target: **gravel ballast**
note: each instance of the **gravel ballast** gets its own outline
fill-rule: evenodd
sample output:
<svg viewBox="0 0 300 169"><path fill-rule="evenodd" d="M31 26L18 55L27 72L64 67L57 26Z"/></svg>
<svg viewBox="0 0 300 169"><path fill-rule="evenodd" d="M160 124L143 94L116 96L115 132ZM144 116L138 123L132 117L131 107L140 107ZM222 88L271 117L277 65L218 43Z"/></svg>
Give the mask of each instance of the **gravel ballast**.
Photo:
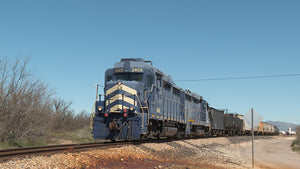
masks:
<svg viewBox="0 0 300 169"><path fill-rule="evenodd" d="M190 139L159 143L146 143L138 145L127 145L120 148L98 149L91 150L80 152L54 154L50 156L38 156L12 160L0 163L0 168L83 168L251 168L251 136L242 136L240 137L224 137L212 138ZM256 137L256 142L268 139L275 139L279 136L266 136L262 137ZM258 164L257 168L264 168L263 164Z"/></svg>

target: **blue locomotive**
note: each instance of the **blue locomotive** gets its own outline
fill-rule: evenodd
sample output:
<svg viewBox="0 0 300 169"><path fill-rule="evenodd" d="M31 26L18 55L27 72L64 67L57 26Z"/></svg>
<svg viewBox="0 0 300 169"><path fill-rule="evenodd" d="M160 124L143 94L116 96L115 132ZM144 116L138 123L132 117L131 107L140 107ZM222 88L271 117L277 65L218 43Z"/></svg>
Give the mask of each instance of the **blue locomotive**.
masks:
<svg viewBox="0 0 300 169"><path fill-rule="evenodd" d="M133 140L155 138L165 137L172 138L193 137L202 136L210 132L210 122L208 114L208 103L199 95L188 90L184 90L176 85L170 77L153 66L151 61L146 61L140 58L125 58L115 64L113 68L106 70L105 75L104 95L99 97L95 104L95 113L93 116L93 135L95 139L122 140Z"/></svg>

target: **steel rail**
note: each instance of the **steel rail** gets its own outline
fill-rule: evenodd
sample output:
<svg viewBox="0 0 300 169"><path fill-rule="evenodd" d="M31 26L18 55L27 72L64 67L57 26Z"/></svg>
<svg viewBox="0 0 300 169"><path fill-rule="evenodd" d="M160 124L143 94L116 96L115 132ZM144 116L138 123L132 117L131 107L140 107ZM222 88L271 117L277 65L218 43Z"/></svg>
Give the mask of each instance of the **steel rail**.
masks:
<svg viewBox="0 0 300 169"><path fill-rule="evenodd" d="M15 157L19 158L24 157L39 155L50 155L58 153L67 153L78 152L88 150L92 148L97 149L116 148L127 145L139 145L145 143L163 143L181 140L202 139L209 138L213 138L217 136L206 136L208 137L194 138L188 138L166 139L162 139L140 140L123 141L111 142L105 142L87 143L71 144L55 145L36 147L21 148L13 149L6 149L0 150L0 162L9 160Z"/></svg>
<svg viewBox="0 0 300 169"><path fill-rule="evenodd" d="M52 154L64 152L74 152L87 149L94 148L100 149L106 148L110 148L117 147L130 144L135 144L132 142L127 142L108 142L92 143L70 144L58 145L54 145L39 147L18 148L16 149L6 149L0 150L0 161L3 161L11 159L15 157L23 157L32 155L47 154L52 153Z"/></svg>

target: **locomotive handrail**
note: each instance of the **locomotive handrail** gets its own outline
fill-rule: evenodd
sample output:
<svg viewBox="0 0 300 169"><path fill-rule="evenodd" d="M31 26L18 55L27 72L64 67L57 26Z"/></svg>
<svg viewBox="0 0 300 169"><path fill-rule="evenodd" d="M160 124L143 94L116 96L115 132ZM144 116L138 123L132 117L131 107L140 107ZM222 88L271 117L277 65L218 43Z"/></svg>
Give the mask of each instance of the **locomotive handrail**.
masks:
<svg viewBox="0 0 300 169"><path fill-rule="evenodd" d="M143 114L142 115L142 130L144 127L144 113L145 115L144 110L145 109L141 108L141 107L143 107L139 98L140 97L136 95L139 103L140 105L140 107L141 109ZM148 112L149 112L149 111L148 110Z"/></svg>
<svg viewBox="0 0 300 169"><path fill-rule="evenodd" d="M149 115L150 111L149 110L148 100L152 94L153 90L152 91L146 90L144 96L145 94L145 101L147 106L146 109L147 107L148 116L147 121L149 125L149 117L150 119ZM150 94L149 98L147 100L146 95L148 91ZM152 84L152 86L153 86L153 85Z"/></svg>
<svg viewBox="0 0 300 169"><path fill-rule="evenodd" d="M90 124L90 129L93 130L93 119L95 116L95 108L98 97L98 87L100 86L101 87L105 87L103 85L97 84L96 85L96 95L94 104L92 109L90 121L91 121Z"/></svg>

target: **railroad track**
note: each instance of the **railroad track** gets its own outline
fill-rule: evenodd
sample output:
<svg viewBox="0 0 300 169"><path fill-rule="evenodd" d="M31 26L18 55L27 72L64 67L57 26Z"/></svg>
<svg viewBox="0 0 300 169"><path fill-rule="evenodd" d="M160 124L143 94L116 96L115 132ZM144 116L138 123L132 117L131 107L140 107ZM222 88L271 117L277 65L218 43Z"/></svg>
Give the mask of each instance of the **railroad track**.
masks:
<svg viewBox="0 0 300 169"><path fill-rule="evenodd" d="M43 155L50 155L58 153L65 153L78 152L86 150L93 149L91 148L98 149L117 148L126 145L137 145L145 143L159 143L170 142L176 140L183 140L188 138L182 138L180 139L165 139L143 140L144 141L139 140L128 141L108 142L86 143L80 144L74 144L54 145L38 147L19 148L15 149L8 149L0 150L0 162L9 160L13 158L19 158L32 156ZM206 137L204 138L208 138L210 137ZM194 138L189 138L192 139Z"/></svg>
<svg viewBox="0 0 300 169"><path fill-rule="evenodd" d="M39 147L20 148L14 149L8 149L0 150L0 161L4 161L17 157L19 158L24 157L39 155L49 155L57 153L60 153L75 152L87 150L92 148L99 149L111 148L116 147L120 147L125 145L134 144L139 144L138 142L134 141L123 141L121 142L109 142L93 143L75 144L55 145Z"/></svg>
<svg viewBox="0 0 300 169"><path fill-rule="evenodd" d="M159 140L147 140L143 141L139 140L128 141L108 142L87 143L79 144L70 144L58 145L54 145L39 147L20 148L14 149L8 149L0 150L0 162L9 160L13 158L19 158L32 156L43 155L50 155L58 153L78 152L81 151L92 149L92 148L97 149L117 148L126 145L138 145L144 143L158 143L174 141L171 139L161 139Z"/></svg>

